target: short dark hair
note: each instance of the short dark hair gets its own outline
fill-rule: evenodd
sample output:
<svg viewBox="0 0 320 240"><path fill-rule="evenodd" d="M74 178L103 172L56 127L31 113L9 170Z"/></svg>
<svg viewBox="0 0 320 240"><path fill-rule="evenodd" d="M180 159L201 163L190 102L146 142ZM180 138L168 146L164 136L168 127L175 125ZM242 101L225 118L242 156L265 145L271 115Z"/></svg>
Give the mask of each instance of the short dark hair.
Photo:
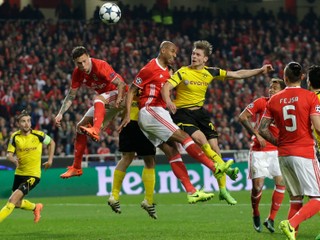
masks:
<svg viewBox="0 0 320 240"><path fill-rule="evenodd" d="M284 80L279 78L272 78L271 81L271 83L278 83L279 84L281 89L283 90L286 86Z"/></svg>
<svg viewBox="0 0 320 240"><path fill-rule="evenodd" d="M291 62L287 64L284 71L286 77L288 77L289 82L292 83L300 82L301 81L301 77L303 73L303 70L301 65L297 62Z"/></svg>
<svg viewBox="0 0 320 240"><path fill-rule="evenodd" d="M309 82L311 87L314 89L320 89L320 66L318 65L313 65L308 68L308 76L307 78Z"/></svg>
<svg viewBox="0 0 320 240"><path fill-rule="evenodd" d="M212 48L212 46L208 41L204 40L200 40L195 42L194 43L193 45L194 49L200 49L204 51L204 55L207 56L211 55L212 53L213 46Z"/></svg>
<svg viewBox="0 0 320 240"><path fill-rule="evenodd" d="M26 110L22 110L21 113L18 114L15 118L16 122L19 122L21 118L26 116L30 116L29 112Z"/></svg>
<svg viewBox="0 0 320 240"><path fill-rule="evenodd" d="M89 55L87 49L83 46L79 46L75 47L72 51L72 59L74 60L78 58L84 54Z"/></svg>

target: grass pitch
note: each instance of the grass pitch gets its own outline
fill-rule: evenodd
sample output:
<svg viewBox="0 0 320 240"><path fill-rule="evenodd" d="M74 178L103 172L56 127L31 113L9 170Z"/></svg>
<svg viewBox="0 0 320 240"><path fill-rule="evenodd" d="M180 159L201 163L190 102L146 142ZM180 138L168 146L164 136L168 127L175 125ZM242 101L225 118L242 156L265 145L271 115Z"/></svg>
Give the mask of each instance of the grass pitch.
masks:
<svg viewBox="0 0 320 240"><path fill-rule="evenodd" d="M232 194L238 201L238 205L230 206L218 200L218 193L211 201L190 205L186 202L186 193L172 194L156 194L155 196L158 219L154 220L140 207L140 203L143 199L143 195L124 195L120 198L122 214L115 214L106 203L107 197L86 196L72 197L29 198L32 202L42 202L44 206L41 221L37 224L33 224L33 212L16 209L0 226L0 240L7 240L52 240L98 240L117 239L121 240L144 239L157 240L161 239L172 240L208 240L229 240L233 239L242 240L268 240L287 239L278 230L279 221L286 218L289 206L287 194L275 222L276 232L272 234L264 227L262 233L255 232L252 226L252 220L250 198L250 191L232 192ZM319 232L319 216L314 216L313 218L300 225L298 240L312 240ZM261 218L262 222L267 216L270 208L271 190L265 190L260 205ZM4 205L7 199L0 199L0 205Z"/></svg>

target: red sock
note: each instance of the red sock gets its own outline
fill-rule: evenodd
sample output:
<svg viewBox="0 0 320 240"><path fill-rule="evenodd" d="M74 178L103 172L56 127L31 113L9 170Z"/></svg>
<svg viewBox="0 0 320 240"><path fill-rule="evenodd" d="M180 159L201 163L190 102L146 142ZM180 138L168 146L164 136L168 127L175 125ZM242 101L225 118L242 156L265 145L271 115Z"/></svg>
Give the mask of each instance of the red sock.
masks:
<svg viewBox="0 0 320 240"><path fill-rule="evenodd" d="M275 188L275 190L273 192L272 199L272 203L270 211L268 218L272 220L274 220L281 205L284 198L285 186L280 185L276 185Z"/></svg>
<svg viewBox="0 0 320 240"><path fill-rule="evenodd" d="M76 135L74 147L74 158L73 167L79 169L81 169L81 164L83 159L83 155L87 146L87 136L83 134L77 133L76 134Z"/></svg>
<svg viewBox="0 0 320 240"><path fill-rule="evenodd" d="M97 130L95 131L99 132L104 119L105 113L105 104L99 100L94 102L94 119L93 121L94 125L93 127Z"/></svg>
<svg viewBox="0 0 320 240"><path fill-rule="evenodd" d="M253 216L260 216L259 208L259 204L261 199L262 193L262 191L260 191L257 195L253 195L253 193L251 190L251 203L253 211Z"/></svg>
<svg viewBox="0 0 320 240"><path fill-rule="evenodd" d="M303 200L293 200L291 201L290 202L290 206L288 215L288 219L292 218L302 207L303 205ZM298 224L295 228L296 233L296 235L299 228L299 226Z"/></svg>
<svg viewBox="0 0 320 240"><path fill-rule="evenodd" d="M190 181L189 175L180 155L177 155L169 159L169 162L173 171L173 172L175 175L181 182L185 189L187 193L194 193L196 190Z"/></svg>
<svg viewBox="0 0 320 240"><path fill-rule="evenodd" d="M320 210L320 199L318 199L312 198L314 199L310 199L304 206L303 205L300 209L294 216L289 219L289 221L292 227L296 228L302 222L313 216L319 212Z"/></svg>
<svg viewBox="0 0 320 240"><path fill-rule="evenodd" d="M196 144L194 142L191 138L192 137L187 137L182 143L183 148L185 149L190 156L206 166L214 172L215 172L214 162L207 157L203 152L200 147Z"/></svg>

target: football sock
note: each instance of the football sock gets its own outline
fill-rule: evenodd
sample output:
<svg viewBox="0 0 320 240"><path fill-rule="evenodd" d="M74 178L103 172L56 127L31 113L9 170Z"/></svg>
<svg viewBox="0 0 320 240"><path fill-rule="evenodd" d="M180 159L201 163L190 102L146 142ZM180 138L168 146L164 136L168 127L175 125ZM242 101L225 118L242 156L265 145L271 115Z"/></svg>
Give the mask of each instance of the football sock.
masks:
<svg viewBox="0 0 320 240"><path fill-rule="evenodd" d="M15 204L8 202L7 202L5 206L0 210L0 223L11 214L15 207Z"/></svg>
<svg viewBox="0 0 320 240"><path fill-rule="evenodd" d="M213 150L212 149L209 143L207 143L201 146L202 151L205 153L206 157L207 156L215 162L218 163L224 163L224 162L220 155L218 154Z"/></svg>
<svg viewBox="0 0 320 240"><path fill-rule="evenodd" d="M74 158L73 167L79 169L83 168L81 166L81 164L83 159L83 155L87 146L87 136L84 134L76 133L76 135L74 147L75 148L74 153Z"/></svg>
<svg viewBox="0 0 320 240"><path fill-rule="evenodd" d="M273 192L272 199L272 203L270 211L268 218L272 220L274 220L281 205L284 198L285 186L280 185L276 185L274 190Z"/></svg>
<svg viewBox="0 0 320 240"><path fill-rule="evenodd" d="M224 162L219 154L218 154L213 150L212 149L209 143L205 143L207 144L202 145L201 149L205 154L208 157L216 163L220 163L218 164L224 163ZM224 174L221 178L217 180L220 190L222 188L226 188L226 174Z"/></svg>
<svg viewBox="0 0 320 240"><path fill-rule="evenodd" d="M119 196L123 180L125 176L126 172L120 171L115 169L113 177L112 192L112 197L113 195L114 199L118 201L119 200Z"/></svg>
<svg viewBox="0 0 320 240"><path fill-rule="evenodd" d="M145 199L147 200L148 204L153 204L154 202L153 198L154 194L155 182L155 169L153 168L144 168L142 172L142 179L145 189Z"/></svg>
<svg viewBox="0 0 320 240"><path fill-rule="evenodd" d="M100 100L95 100L94 103L94 118L93 122L94 124L93 126L97 132L99 132L103 121L105 116L105 104Z"/></svg>
<svg viewBox="0 0 320 240"><path fill-rule="evenodd" d="M303 205L300 209L294 216L289 219L289 221L292 227L296 228L302 222L313 216L319 212L320 210L320 199L315 198L311 198L304 206Z"/></svg>
<svg viewBox="0 0 320 240"><path fill-rule="evenodd" d="M292 218L302 207L303 205L303 200L290 200L290 206L288 214L288 219ZM297 235L299 227L299 226L298 224L295 228L296 235Z"/></svg>
<svg viewBox="0 0 320 240"><path fill-rule="evenodd" d="M20 208L26 210L32 210L32 212L35 208L36 204L29 201L25 199L24 198L21 202L21 204Z"/></svg>
<svg viewBox="0 0 320 240"><path fill-rule="evenodd" d="M261 199L262 193L262 191L258 192L255 196L251 190L251 203L253 211L253 216L260 216L259 208L259 204Z"/></svg>
<svg viewBox="0 0 320 240"><path fill-rule="evenodd" d="M203 164L207 167L214 172L215 172L216 168L215 170L214 162L209 159L204 153L201 149L191 138L192 137L187 137L182 143L183 148L184 148L191 157L195 159L199 162Z"/></svg>
<svg viewBox="0 0 320 240"><path fill-rule="evenodd" d="M175 156L170 158L169 161L171 167L175 175L181 182L185 189L187 193L193 193L197 191L190 181L189 175L180 155L179 154Z"/></svg>

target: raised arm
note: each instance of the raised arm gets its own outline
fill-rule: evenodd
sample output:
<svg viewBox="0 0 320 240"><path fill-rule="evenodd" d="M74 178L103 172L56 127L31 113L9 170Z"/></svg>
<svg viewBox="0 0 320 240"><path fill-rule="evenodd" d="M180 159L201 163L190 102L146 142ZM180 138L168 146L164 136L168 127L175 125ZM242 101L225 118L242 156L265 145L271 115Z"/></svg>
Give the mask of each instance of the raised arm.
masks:
<svg viewBox="0 0 320 240"><path fill-rule="evenodd" d="M63 114L68 110L76 96L77 90L78 89L73 89L71 87L66 97L65 98L61 107L58 114L56 115L55 120L55 124L59 127L61 126L61 122Z"/></svg>
<svg viewBox="0 0 320 240"><path fill-rule="evenodd" d="M244 69L236 71L228 71L226 77L227 78L240 79L247 78L261 74L267 73L272 71L274 70L272 66L273 65L267 64L260 68L254 69Z"/></svg>

